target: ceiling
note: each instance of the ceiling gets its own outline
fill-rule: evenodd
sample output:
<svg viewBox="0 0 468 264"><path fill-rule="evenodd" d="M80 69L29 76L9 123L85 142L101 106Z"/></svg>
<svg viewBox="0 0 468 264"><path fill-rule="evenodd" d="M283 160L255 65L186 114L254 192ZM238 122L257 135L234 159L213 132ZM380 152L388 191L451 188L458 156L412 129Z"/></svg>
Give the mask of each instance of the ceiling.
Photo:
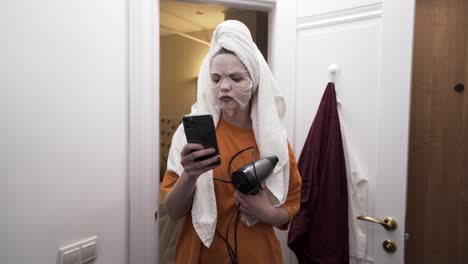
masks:
<svg viewBox="0 0 468 264"><path fill-rule="evenodd" d="M227 8L222 6L209 5L205 4L198 4L174 1L175 0L160 0L160 22L161 26L160 31L160 35L166 35L173 34L172 31L165 29L168 28L182 33L186 33L211 29L214 29L217 25L223 21L225 16L224 13Z"/></svg>

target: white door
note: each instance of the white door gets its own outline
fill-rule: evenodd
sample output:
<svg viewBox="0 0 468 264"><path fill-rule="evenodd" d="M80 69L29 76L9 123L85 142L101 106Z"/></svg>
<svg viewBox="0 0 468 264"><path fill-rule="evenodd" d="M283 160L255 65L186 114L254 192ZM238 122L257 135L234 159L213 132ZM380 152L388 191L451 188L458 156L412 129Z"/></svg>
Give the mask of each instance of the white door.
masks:
<svg viewBox="0 0 468 264"><path fill-rule="evenodd" d="M340 103L339 110L342 116L341 122L350 148L348 154L355 162L357 177L367 179L368 200L366 215L377 220L383 220L388 217L394 218L399 224L395 231L389 231L374 223L361 223L367 230L367 263L389 264L404 263L404 239L408 145L409 133L410 85L413 35L414 1L402 0L384 1L366 0L338 1L317 1L297 0L295 86L294 144L297 157L299 155L326 85L329 80L328 70L329 64L338 64L340 69L336 77L336 90ZM391 253L384 249L383 242L391 239L391 245L396 245L396 251Z"/></svg>

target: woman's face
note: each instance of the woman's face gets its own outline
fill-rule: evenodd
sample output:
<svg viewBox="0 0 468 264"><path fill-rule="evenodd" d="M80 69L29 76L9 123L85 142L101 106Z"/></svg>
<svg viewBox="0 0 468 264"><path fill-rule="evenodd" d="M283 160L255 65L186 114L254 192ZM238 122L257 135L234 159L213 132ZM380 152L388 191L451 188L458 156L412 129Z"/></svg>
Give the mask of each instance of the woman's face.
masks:
<svg viewBox="0 0 468 264"><path fill-rule="evenodd" d="M219 54L212 59L211 64L212 95L220 110L232 116L234 112L245 109L249 104L252 93L252 87L253 83L246 68L238 58L238 57L232 54Z"/></svg>

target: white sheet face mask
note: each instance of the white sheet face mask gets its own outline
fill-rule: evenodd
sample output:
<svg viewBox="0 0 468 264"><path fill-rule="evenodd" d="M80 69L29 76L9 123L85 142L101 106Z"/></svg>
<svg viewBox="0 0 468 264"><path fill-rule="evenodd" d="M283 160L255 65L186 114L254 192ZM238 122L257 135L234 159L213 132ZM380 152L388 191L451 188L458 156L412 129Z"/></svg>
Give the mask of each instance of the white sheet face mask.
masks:
<svg viewBox="0 0 468 264"><path fill-rule="evenodd" d="M212 59L211 64L212 95L214 102L216 102L219 109L231 116L233 115L236 110L244 109L249 105L252 94L253 83L249 75L248 71L239 59L234 54L219 54Z"/></svg>

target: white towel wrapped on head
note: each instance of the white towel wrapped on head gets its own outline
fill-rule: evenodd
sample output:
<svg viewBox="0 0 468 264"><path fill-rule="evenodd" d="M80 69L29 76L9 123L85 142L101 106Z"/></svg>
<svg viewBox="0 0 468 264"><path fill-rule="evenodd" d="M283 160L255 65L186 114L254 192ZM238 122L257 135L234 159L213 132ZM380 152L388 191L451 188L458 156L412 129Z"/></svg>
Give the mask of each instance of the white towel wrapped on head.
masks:
<svg viewBox="0 0 468 264"><path fill-rule="evenodd" d="M253 41L248 28L240 21L229 20L221 23L214 31L210 49L201 66L198 79L197 90L197 101L192 107L192 114L212 114L216 128L220 117L220 111L210 95L211 89L210 65L213 57L221 48L234 52L247 69L253 81L253 93L251 104L251 117L253 131L261 157L272 156L277 156L279 160L272 174L266 181L266 186L270 194L270 199L274 206L280 206L286 201L289 185L289 159L287 137L282 122L285 115L285 100L263 56ZM206 248L210 246L215 234L217 218L216 198L214 193L213 172L209 171L200 176L196 183L196 188L191 212L195 230ZM180 125L174 134L168 160L167 168L180 176L184 170L181 164L181 150L187 143L182 125Z"/></svg>

